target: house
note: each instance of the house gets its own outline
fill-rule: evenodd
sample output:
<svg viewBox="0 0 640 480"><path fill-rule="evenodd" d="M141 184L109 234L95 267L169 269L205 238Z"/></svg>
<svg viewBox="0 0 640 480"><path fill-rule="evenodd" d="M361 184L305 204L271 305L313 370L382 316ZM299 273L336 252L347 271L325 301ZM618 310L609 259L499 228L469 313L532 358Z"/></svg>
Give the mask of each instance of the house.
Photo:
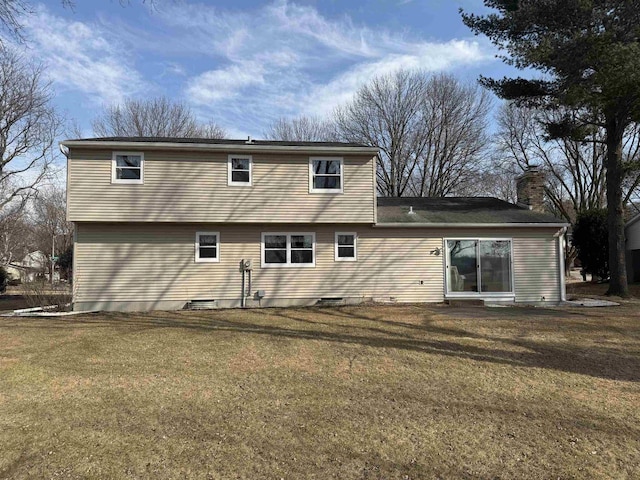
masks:
<svg viewBox="0 0 640 480"><path fill-rule="evenodd" d="M640 282L640 214L637 214L628 221L625 226L626 248L627 275L629 282Z"/></svg>
<svg viewBox="0 0 640 480"><path fill-rule="evenodd" d="M10 263L3 267L7 275L7 280L12 281L21 280L23 274L24 268L18 263Z"/></svg>
<svg viewBox="0 0 640 480"><path fill-rule="evenodd" d="M50 275L50 260L48 256L39 250L31 252L24 256L21 261L12 263L7 269L9 274L12 279L19 279L23 283L27 283L35 281L39 278L49 281ZM59 272L55 272L54 277L54 281L59 281Z"/></svg>
<svg viewBox="0 0 640 480"><path fill-rule="evenodd" d="M518 182L521 206L490 198L378 198L376 192L376 164L378 149L358 144L336 143L114 137L62 141L68 160L68 220L75 223L74 256L74 305L75 309L124 310L182 309L188 304L221 307L311 305L322 302L354 303L363 301L434 302L459 298L522 303L555 303L564 299L564 223L540 211L543 189L538 171L527 172Z"/></svg>

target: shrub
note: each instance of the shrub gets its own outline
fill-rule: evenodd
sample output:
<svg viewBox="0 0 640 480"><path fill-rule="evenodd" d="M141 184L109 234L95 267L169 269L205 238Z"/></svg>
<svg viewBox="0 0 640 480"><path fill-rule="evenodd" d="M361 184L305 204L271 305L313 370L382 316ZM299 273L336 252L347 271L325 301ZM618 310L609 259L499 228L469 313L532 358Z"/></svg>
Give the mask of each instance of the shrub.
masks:
<svg viewBox="0 0 640 480"><path fill-rule="evenodd" d="M71 281L72 277L73 257L73 245L72 245L61 254L57 262L57 264L60 270L61 277L67 279L65 280Z"/></svg>
<svg viewBox="0 0 640 480"><path fill-rule="evenodd" d="M65 311L70 308L65 306L70 303L72 299L71 293L66 285L62 284L51 285L48 283L40 281L36 281L23 284L23 293L25 300L29 307L44 307L58 305L53 311Z"/></svg>
<svg viewBox="0 0 640 480"><path fill-rule="evenodd" d="M607 209L592 209L579 214L574 226L572 243L576 247L580 261L586 273L605 279L609 278L609 249L607 219Z"/></svg>
<svg viewBox="0 0 640 480"><path fill-rule="evenodd" d="M0 267L0 293L5 293L9 278L7 273L4 267Z"/></svg>

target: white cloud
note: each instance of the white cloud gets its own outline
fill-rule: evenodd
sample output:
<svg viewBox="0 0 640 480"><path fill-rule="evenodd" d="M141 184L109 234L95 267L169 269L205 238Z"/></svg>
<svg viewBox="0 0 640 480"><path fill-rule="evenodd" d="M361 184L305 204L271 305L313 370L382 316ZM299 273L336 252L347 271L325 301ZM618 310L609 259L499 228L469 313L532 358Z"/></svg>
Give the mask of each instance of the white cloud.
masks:
<svg viewBox="0 0 640 480"><path fill-rule="evenodd" d="M32 44L31 54L46 65L46 71L60 92L69 92L82 99L88 98L95 104L120 102L127 96L144 97L159 93L186 100L203 120L215 120L231 131L259 136L276 117L304 114L323 115L350 98L357 89L375 75L392 72L401 68L419 68L429 71L451 70L476 66L493 59L493 48L472 38L437 41L413 33L355 24L350 17L328 18L313 7L284 0L275 0L269 4L249 10L216 7L199 3L160 2L151 14L136 22L125 20L131 10L123 8L122 18L115 17L94 21L57 17L41 6L25 20L26 33Z"/></svg>
<svg viewBox="0 0 640 480"><path fill-rule="evenodd" d="M317 10L308 6L302 6L283 0L278 0L265 9L264 14L277 25L279 29L286 31L289 35L293 35L311 39L333 51L348 55L355 55L367 57L374 57L379 54L376 48L374 34L371 30L365 27L356 27L348 17L340 21L330 21L321 16Z"/></svg>
<svg viewBox="0 0 640 480"><path fill-rule="evenodd" d="M26 52L46 66L46 73L56 85L58 90L75 90L84 93L97 103L109 103L122 101L124 97L134 95L148 89L148 86L136 69L125 47L119 44L112 34L99 25L67 20L50 14L44 7L39 7L33 15L25 17L25 29L32 46Z"/></svg>
<svg viewBox="0 0 640 480"><path fill-rule="evenodd" d="M307 97L303 109L303 113L314 115L327 115L338 105L348 101L356 90L374 76L392 73L401 69L420 69L429 72L445 71L457 66L472 64L492 57L482 50L477 42L457 40L444 43L428 43L420 44L408 49L404 54L390 53L376 61L359 63L336 76L326 84L315 86Z"/></svg>
<svg viewBox="0 0 640 480"><path fill-rule="evenodd" d="M323 115L350 98L357 89L374 76L404 68L417 68L434 72L476 65L493 60L494 51L488 44L469 39L457 39L441 42L427 40L408 33L356 25L350 18L328 19L312 7L299 5L285 0L276 1L252 12L227 10L196 4L166 4L159 16L172 30L172 44L183 54L204 55L214 67L188 80L185 89L185 97L200 113L216 115L220 122L255 134L261 132L276 117L305 113ZM246 114L250 105L252 116Z"/></svg>
<svg viewBox="0 0 640 480"><path fill-rule="evenodd" d="M241 89L248 87L254 87L264 83L264 69L260 64L252 62L245 62L237 64L233 64L225 68L208 71L190 80L186 90L188 98L193 102L197 104L207 104L223 100L232 100L239 94Z"/></svg>

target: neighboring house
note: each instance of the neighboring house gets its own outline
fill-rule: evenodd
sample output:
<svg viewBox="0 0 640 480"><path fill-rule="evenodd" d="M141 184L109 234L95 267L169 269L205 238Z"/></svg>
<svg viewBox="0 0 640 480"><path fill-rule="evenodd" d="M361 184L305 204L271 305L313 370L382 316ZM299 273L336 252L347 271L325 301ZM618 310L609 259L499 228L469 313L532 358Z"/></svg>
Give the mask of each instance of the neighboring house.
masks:
<svg viewBox="0 0 640 480"><path fill-rule="evenodd" d="M627 222L625 229L626 245L627 275L629 282L640 282L640 213Z"/></svg>
<svg viewBox="0 0 640 480"><path fill-rule="evenodd" d="M563 253L565 223L537 210L542 206L542 185L538 171L527 172L518 182L521 206L489 198L376 198L377 149L357 144L335 143L149 138L99 138L63 141L68 157L68 220L75 222L74 265L74 308L109 310L180 309L193 300L205 300L216 307L310 305L320 301L353 303L364 301L433 302L461 298L523 303L558 302L565 299Z"/></svg>
<svg viewBox="0 0 640 480"><path fill-rule="evenodd" d="M3 267L8 275L8 280L21 280L23 273L23 268L20 264L16 263L11 263Z"/></svg>
<svg viewBox="0 0 640 480"><path fill-rule="evenodd" d="M35 251L30 253L29 253L19 262L12 264L19 276L22 283L32 282L39 278L49 280L50 276L50 259L46 254L40 251ZM59 272L54 272L54 281L59 281Z"/></svg>

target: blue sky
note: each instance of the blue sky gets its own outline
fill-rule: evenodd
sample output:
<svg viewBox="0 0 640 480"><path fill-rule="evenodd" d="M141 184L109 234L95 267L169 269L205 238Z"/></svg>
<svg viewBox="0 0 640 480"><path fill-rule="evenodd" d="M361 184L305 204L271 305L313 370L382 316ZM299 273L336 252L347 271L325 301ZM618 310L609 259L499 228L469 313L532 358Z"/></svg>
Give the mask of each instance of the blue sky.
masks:
<svg viewBox="0 0 640 480"><path fill-rule="evenodd" d="M458 11L460 7L473 12L483 12L481 0L434 0L294 1L276 0L265 2L246 0L204 2L156 0L153 9L137 0L124 7L117 1L77 0L74 9L63 8L59 0L48 0L42 3L34 3L35 13L26 19L26 35L30 39L29 54L44 64L56 94L56 103L67 116L76 120L86 135L90 135L91 120L104 105L120 102L127 97L143 98L164 95L186 102L202 121L213 120L225 127L231 137L260 136L271 122L280 116L324 115L349 98L357 88L373 76L403 68L422 68L432 72L447 71L472 81L481 74L500 77L511 72L495 57L496 51L485 38L474 37L461 21Z"/></svg>

